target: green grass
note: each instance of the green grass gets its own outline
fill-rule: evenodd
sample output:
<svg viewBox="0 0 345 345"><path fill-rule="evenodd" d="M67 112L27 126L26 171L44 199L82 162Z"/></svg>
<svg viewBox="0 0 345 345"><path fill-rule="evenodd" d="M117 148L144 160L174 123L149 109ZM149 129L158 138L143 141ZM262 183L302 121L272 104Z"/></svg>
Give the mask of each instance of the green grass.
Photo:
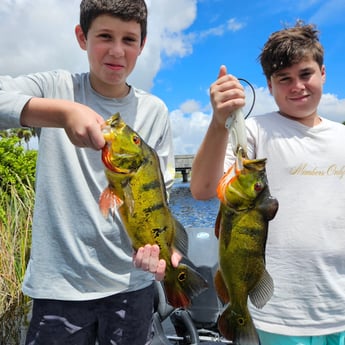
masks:
<svg viewBox="0 0 345 345"><path fill-rule="evenodd" d="M2 188L0 192L0 297L0 344L13 345L19 344L20 336L20 328L28 312L28 298L23 295L21 291L21 286L29 255L29 251L31 246L31 236L32 214L34 202L34 189L32 185L21 184L21 196L13 185L8 188Z"/></svg>

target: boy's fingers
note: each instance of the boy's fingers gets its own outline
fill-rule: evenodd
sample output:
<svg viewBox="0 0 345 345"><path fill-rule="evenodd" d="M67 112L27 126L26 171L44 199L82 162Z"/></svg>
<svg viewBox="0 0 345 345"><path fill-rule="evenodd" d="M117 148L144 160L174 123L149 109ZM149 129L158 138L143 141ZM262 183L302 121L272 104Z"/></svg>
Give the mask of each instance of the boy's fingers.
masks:
<svg viewBox="0 0 345 345"><path fill-rule="evenodd" d="M160 281L164 279L166 267L166 261L162 259L160 259L155 274L155 279L158 281Z"/></svg>
<svg viewBox="0 0 345 345"><path fill-rule="evenodd" d="M227 69L225 65L221 65L218 75L218 76L217 80L218 79L226 75L227 73Z"/></svg>

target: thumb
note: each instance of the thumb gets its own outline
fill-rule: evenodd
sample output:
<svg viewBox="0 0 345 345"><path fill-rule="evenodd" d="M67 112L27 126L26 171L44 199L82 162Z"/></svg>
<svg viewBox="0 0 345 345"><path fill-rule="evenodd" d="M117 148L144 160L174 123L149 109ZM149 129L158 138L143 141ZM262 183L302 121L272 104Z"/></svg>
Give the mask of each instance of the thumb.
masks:
<svg viewBox="0 0 345 345"><path fill-rule="evenodd" d="M226 75L227 73L227 69L225 65L221 65L219 71L218 76L217 80L218 79Z"/></svg>

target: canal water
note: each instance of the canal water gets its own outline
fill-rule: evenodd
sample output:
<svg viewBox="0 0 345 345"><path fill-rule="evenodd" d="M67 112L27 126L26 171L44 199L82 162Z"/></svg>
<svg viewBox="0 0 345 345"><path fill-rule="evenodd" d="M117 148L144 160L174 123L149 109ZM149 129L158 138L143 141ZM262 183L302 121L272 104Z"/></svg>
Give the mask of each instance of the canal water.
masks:
<svg viewBox="0 0 345 345"><path fill-rule="evenodd" d="M182 179L176 179L170 194L170 207L172 212L179 221L183 224L185 228L214 228L214 225L218 211L219 206L219 202L217 198L205 201L195 200L191 195L189 182L182 182Z"/></svg>

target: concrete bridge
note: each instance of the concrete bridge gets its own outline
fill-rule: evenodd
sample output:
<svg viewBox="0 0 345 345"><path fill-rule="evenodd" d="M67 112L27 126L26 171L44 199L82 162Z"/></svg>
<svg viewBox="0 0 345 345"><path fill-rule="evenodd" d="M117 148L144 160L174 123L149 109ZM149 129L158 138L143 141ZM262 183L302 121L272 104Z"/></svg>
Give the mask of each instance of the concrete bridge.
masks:
<svg viewBox="0 0 345 345"><path fill-rule="evenodd" d="M195 155L190 154L192 155L175 155L175 171L177 172L181 172L182 176L183 182L188 182L188 174L190 173L192 165L193 160L195 156Z"/></svg>

